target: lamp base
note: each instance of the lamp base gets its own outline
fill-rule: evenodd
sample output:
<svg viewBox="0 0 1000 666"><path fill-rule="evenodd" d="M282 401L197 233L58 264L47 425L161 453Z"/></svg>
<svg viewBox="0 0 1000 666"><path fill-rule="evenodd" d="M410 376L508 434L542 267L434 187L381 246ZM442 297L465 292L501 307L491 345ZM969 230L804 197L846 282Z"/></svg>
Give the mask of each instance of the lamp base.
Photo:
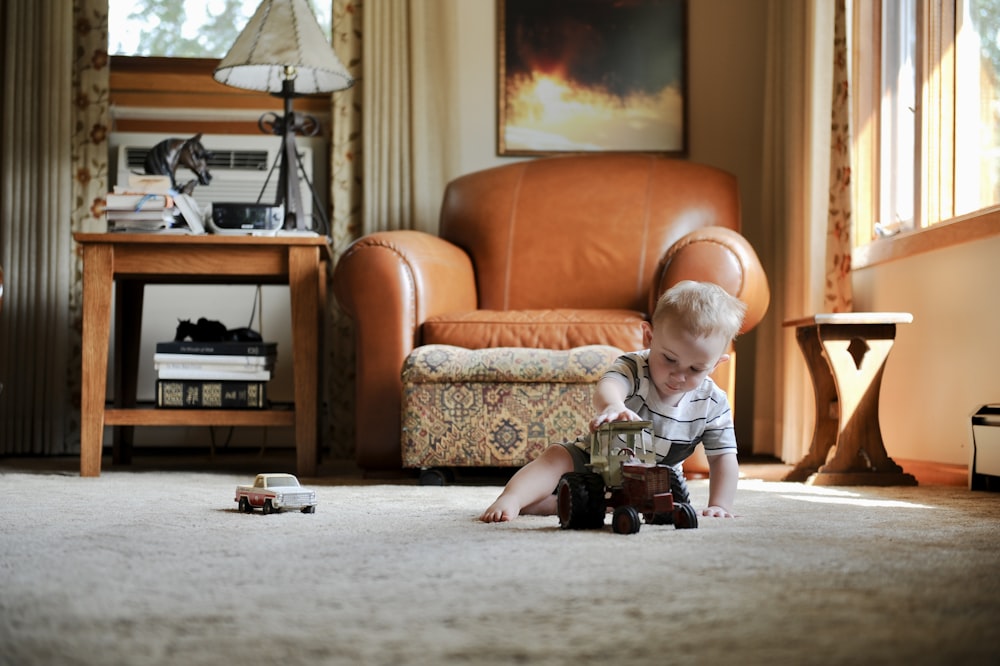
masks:
<svg viewBox="0 0 1000 666"><path fill-rule="evenodd" d="M276 161L279 170L276 205L284 205L285 213L284 228L300 231L314 231L306 223L307 216L304 210L302 197L301 182L305 182L312 196L314 220L318 218L322 224L322 231L329 235L329 221L321 206L313 186L306 173L296 146L295 137L296 133L300 133L304 136L315 136L319 131L319 124L315 117L305 114L298 114L292 110L292 101L295 96L293 79L284 79L282 92L278 95L284 100L284 113L281 117L272 112L263 114L257 124L263 132L281 136L281 148ZM270 172L264 187L265 189L270 178Z"/></svg>

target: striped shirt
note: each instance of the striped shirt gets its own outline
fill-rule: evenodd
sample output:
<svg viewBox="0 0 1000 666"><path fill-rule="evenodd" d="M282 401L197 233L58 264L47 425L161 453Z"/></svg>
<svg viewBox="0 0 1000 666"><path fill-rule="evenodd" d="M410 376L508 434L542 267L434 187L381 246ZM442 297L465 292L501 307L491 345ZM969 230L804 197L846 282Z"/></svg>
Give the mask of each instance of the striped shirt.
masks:
<svg viewBox="0 0 1000 666"><path fill-rule="evenodd" d="M624 404L641 418L652 423L654 446L659 463L673 466L688 458L699 443L703 444L707 457L727 453L738 453L731 410L727 395L708 376L698 388L684 394L676 407L661 402L649 377L648 350L627 353L617 359L604 377L614 376L626 382L629 388Z"/></svg>

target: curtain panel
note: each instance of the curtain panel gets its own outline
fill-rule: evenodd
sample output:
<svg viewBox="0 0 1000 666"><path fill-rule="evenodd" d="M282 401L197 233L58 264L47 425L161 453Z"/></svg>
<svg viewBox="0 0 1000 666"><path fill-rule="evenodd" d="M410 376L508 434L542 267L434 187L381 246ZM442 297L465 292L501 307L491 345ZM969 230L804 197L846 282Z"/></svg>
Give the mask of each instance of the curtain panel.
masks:
<svg viewBox="0 0 1000 666"><path fill-rule="evenodd" d="M819 0L796 1L770 0L768 7L768 51L766 56L763 203L762 219L773 221L764 234L760 254L772 286L771 310L757 330L754 431L755 451L773 454L788 462L797 462L810 447L814 417L814 401L812 385L793 330L782 323L832 309L837 302L846 307L842 282L835 289L828 279L849 269L841 243L850 241L838 230L851 207L840 196L849 186L849 169L831 174L831 165L849 164L849 152L832 157L831 120L833 116L835 3ZM848 148L841 135L838 151ZM831 189L839 190L834 203Z"/></svg>
<svg viewBox="0 0 1000 666"><path fill-rule="evenodd" d="M333 29L332 44L337 55L355 80L355 86L331 95L331 158L330 168L331 234L334 265L349 244L363 233L363 173L364 159L362 103L365 80L362 56L364 4L357 0L335 0L333 7ZM354 430L354 333L351 320L341 311L329 289L325 344L327 373L323 381L327 399L328 422L325 427L331 456L335 458L353 458Z"/></svg>
<svg viewBox="0 0 1000 666"><path fill-rule="evenodd" d="M6 276L5 310L0 320L0 376L6 387L0 401L0 452L7 454L63 454L78 451L80 341L79 336L80 268L71 235L73 230L93 228L91 222L102 214L95 202L106 192L107 84L106 0L77 0L71 4L60 0L8 0L3 7L3 148L0 163L0 257Z"/></svg>

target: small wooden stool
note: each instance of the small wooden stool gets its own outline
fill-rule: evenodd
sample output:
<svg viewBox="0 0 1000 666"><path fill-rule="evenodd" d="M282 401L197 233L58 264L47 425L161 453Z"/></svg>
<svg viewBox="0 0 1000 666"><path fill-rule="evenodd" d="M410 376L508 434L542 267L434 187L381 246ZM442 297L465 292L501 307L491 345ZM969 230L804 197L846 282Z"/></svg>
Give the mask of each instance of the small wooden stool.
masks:
<svg viewBox="0 0 1000 666"><path fill-rule="evenodd" d="M896 325L913 322L910 313L843 313L839 314L818 314L807 318L785 322L784 326L795 326L797 340L807 363L813 381L816 403L816 422L809 452L785 477L785 481L803 481L815 485L917 485L916 479L903 471L886 453L879 425L878 401L884 366L895 337Z"/></svg>

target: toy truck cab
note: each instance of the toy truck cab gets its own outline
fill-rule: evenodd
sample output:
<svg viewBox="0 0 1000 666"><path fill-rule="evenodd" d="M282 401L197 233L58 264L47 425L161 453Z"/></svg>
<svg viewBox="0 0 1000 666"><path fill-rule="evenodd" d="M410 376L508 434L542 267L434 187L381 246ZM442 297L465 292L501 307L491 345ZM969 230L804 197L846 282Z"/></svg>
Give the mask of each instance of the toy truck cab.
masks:
<svg viewBox="0 0 1000 666"><path fill-rule="evenodd" d="M590 471L582 473L572 472L563 476L557 488L558 516L563 529L594 529L602 527L608 508L613 508L612 527L616 533L631 534L640 530L640 514L649 524L672 524L678 528L697 528L697 515L690 503L674 503L671 485L673 471L668 466L656 464L652 442L651 423L647 421L605 423L590 435Z"/></svg>

